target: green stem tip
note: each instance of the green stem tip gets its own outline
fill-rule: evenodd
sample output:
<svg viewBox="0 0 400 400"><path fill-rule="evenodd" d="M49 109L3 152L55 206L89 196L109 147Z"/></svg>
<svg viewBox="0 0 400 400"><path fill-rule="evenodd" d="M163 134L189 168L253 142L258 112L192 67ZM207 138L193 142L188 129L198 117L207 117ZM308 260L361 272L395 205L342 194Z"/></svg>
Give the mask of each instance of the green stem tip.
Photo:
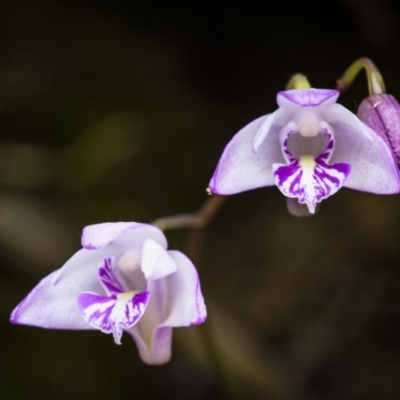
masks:
<svg viewBox="0 0 400 400"><path fill-rule="evenodd" d="M292 76L287 83L286 88L286 90L297 89L307 89L311 88L311 86L308 80L303 74L297 73Z"/></svg>
<svg viewBox="0 0 400 400"><path fill-rule="evenodd" d="M341 78L337 80L337 89L342 93L348 89L351 85L356 77L360 72L363 68L365 70L367 78L369 94L371 95L382 94L386 92L385 85L381 74L375 64L368 58L363 57L357 60L346 70Z"/></svg>

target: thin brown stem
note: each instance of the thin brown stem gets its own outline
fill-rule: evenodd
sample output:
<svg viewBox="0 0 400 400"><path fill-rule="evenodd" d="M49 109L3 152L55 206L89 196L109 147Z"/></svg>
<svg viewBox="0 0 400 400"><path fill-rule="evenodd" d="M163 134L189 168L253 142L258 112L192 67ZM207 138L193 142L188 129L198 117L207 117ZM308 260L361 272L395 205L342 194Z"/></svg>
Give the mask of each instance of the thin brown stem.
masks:
<svg viewBox="0 0 400 400"><path fill-rule="evenodd" d="M177 229L187 228L196 229L207 227L228 197L213 195L207 199L197 212L181 214L167 217L163 217L153 222L153 224L162 230Z"/></svg>
<svg viewBox="0 0 400 400"><path fill-rule="evenodd" d="M213 195L207 199L197 212L165 217L158 219L152 223L162 230L186 228L189 228L186 244L186 253L196 266L199 268L202 249L207 227L208 227L220 209L228 198L224 196ZM207 349L208 355L215 369L217 375L221 398L228 399L233 399L236 397L229 384L223 361L221 358L219 350L216 345L211 323L206 321L203 326L199 327L205 348Z"/></svg>

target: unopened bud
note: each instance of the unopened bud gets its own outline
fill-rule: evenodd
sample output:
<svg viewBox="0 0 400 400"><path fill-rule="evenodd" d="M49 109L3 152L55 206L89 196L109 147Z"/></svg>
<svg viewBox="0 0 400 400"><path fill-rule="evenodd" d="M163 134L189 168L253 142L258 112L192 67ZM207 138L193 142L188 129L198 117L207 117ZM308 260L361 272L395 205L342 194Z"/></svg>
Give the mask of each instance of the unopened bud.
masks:
<svg viewBox="0 0 400 400"><path fill-rule="evenodd" d="M400 105L394 97L388 94L384 93L382 94L372 94L361 102L357 112L359 119L372 129L388 143L393 153L398 164L400 164Z"/></svg>

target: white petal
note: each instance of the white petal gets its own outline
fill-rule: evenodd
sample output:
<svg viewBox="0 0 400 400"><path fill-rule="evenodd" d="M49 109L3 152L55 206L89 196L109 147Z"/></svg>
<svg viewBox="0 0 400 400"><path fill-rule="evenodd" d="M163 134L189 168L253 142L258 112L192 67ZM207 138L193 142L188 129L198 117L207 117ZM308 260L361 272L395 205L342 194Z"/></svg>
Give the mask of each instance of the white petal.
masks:
<svg viewBox="0 0 400 400"><path fill-rule="evenodd" d="M54 283L56 283L62 280L67 278L75 273L87 268L92 269L98 269L99 262L106 257L113 256L117 258L123 253L124 249L119 246L113 244L98 250L90 250L82 249L78 251L64 264L62 268L58 270L58 274L55 274L53 279Z"/></svg>
<svg viewBox="0 0 400 400"><path fill-rule="evenodd" d="M177 271L164 278L149 282L150 300L145 313L138 323L128 330L136 342L143 361L150 364L161 364L166 362L170 359L172 327L190 326L204 322L207 314L196 269L189 259L183 254L177 251L168 251L177 264Z"/></svg>
<svg viewBox="0 0 400 400"><path fill-rule="evenodd" d="M272 172L272 164L278 162L284 162L278 135L279 135L279 127L273 127L256 152L253 149L253 143L258 131L269 115L258 118L253 121L238 132L228 144L224 150L213 176L209 184L209 188L213 193L223 195L229 195L265 186L271 186L275 184Z"/></svg>
<svg viewBox="0 0 400 400"><path fill-rule="evenodd" d="M87 249L93 250L102 248L114 241L128 248L141 248L147 238L151 238L165 248L167 247L167 242L163 233L159 229L152 225L133 222L117 222L115 223L104 223L87 226L83 229L82 238L82 246Z"/></svg>
<svg viewBox="0 0 400 400"><path fill-rule="evenodd" d="M16 308L11 315L11 322L17 324L36 326L44 328L59 329L93 329L83 318L79 310L77 300L79 295L85 291L90 291L103 294L105 293L99 281L97 273L97 264L89 264L65 278L55 283L55 277L59 275L60 270L55 271L43 279L27 296Z"/></svg>
<svg viewBox="0 0 400 400"><path fill-rule="evenodd" d="M170 274L175 272L177 269L176 263L166 250L152 239L147 239L143 246L142 252L141 263L141 268L147 280L154 280L162 278Z"/></svg>
<svg viewBox="0 0 400 400"><path fill-rule="evenodd" d="M257 132L253 142L253 150L256 152L269 133L274 122L276 114L277 114L278 110L274 112L274 113L267 115Z"/></svg>
<svg viewBox="0 0 400 400"><path fill-rule="evenodd" d="M139 354L143 362L152 365L158 365L166 363L170 360L171 356L172 334L172 328L168 327L159 327L155 329L151 345L145 343L140 332L140 327L137 325L131 328L127 331L134 339L138 348Z"/></svg>
<svg viewBox="0 0 400 400"><path fill-rule="evenodd" d="M207 314L203 296L201 291L199 277L196 269L191 261L182 253L178 251L169 251L170 255L174 258L177 264L178 268L177 272L168 276L168 299L167 318L164 324L166 326L177 327L194 325L203 323L206 318Z"/></svg>
<svg viewBox="0 0 400 400"><path fill-rule="evenodd" d="M169 276L158 280L148 281L148 289L150 296L146 311L136 325L126 331L134 338L138 347L140 355L143 361L150 364L161 364L169 361L171 350L171 339L172 329L164 324L168 315L169 284L168 280Z"/></svg>
<svg viewBox="0 0 400 400"><path fill-rule="evenodd" d="M361 134L365 136L368 140L373 141L373 136L377 135L373 131L369 130L364 130L364 125L358 117L343 106L339 104L332 104L322 108L321 113L324 121L325 121L332 125L339 123L343 124L344 123L350 125Z"/></svg>
<svg viewBox="0 0 400 400"><path fill-rule="evenodd" d="M351 174L343 185L352 189L380 194L394 194L400 192L400 179L398 170L394 158L390 149L383 139L368 127L359 121L358 126L340 122L332 124L335 133L336 147L330 163L345 162L351 164Z"/></svg>

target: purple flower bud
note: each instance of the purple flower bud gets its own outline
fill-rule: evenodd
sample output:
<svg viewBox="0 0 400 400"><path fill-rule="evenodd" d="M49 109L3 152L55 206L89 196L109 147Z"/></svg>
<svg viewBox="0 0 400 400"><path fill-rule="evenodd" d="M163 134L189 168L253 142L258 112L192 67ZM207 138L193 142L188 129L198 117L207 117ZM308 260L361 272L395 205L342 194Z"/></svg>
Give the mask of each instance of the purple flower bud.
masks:
<svg viewBox="0 0 400 400"><path fill-rule="evenodd" d="M388 143L393 153L398 164L400 164L400 105L394 97L388 94L375 94L368 97L362 101L358 109L357 114L361 121L367 125L372 129Z"/></svg>

